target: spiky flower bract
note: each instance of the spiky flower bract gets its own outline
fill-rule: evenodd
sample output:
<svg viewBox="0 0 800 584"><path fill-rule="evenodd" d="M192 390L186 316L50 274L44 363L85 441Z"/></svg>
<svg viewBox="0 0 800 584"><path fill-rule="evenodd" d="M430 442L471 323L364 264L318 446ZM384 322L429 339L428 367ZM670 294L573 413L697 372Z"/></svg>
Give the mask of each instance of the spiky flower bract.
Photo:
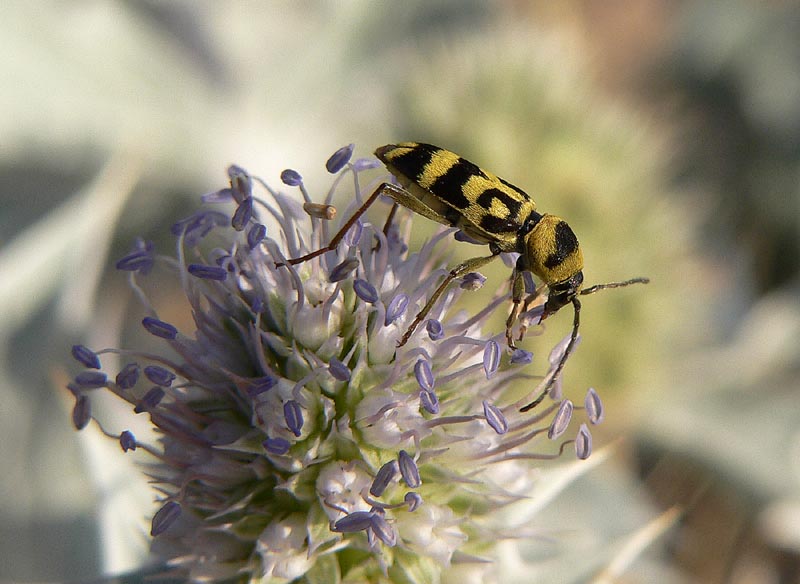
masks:
<svg viewBox="0 0 800 584"><path fill-rule="evenodd" d="M395 344L448 269L446 255L453 230L443 229L417 252L409 253L396 218L388 227L357 221L337 249L294 267L283 262L321 247L379 179L374 158L351 161L352 145L335 152L325 167L336 177L326 197L311 198L298 171L282 172L283 193L238 167L229 168L230 187L204 196L204 208L173 225L178 247L175 258L157 254L152 243L140 241L118 263L145 307L142 326L179 357L121 349L73 348L73 357L86 368L69 385L77 399L72 419L79 429L91 422L91 393L103 387L130 403L135 414L148 416L160 436L157 444L140 443L129 430L114 436L128 455L153 457L145 468L158 488L161 506L150 522L154 554L194 581L288 582L432 582L452 573L453 566L474 565L476 575L490 568L496 542L527 533L498 514L502 508L522 499L530 489L541 461L557 457L572 443L579 458L589 457L592 441L586 424L570 424L575 411L582 410L588 423L599 423L604 413L596 392L589 390L583 407L559 397L557 381L550 400L526 415L517 410L537 391L533 381L521 393L511 381L534 378L532 355L521 349L505 354L502 330L493 335L480 329L489 313L506 307L509 294L505 286L475 315L456 308L458 297L480 286L485 278L471 274L448 291L404 347ZM193 314L194 331L184 331L160 318L145 290L159 283L151 271L157 263L180 281ZM103 355L116 355L124 365L112 375L101 372ZM330 204L337 189L352 203L338 215ZM566 346L563 341L550 355L551 372ZM399 222L407 236L412 217L404 213Z"/></svg>

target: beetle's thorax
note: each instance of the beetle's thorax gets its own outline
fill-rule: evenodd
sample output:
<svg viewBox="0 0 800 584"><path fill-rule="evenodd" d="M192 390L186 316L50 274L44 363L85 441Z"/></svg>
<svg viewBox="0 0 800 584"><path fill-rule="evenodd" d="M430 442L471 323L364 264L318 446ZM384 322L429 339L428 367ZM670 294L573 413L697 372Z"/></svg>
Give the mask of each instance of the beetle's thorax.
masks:
<svg viewBox="0 0 800 584"><path fill-rule="evenodd" d="M532 272L551 288L561 283L566 284L582 271L583 265L583 256L577 239L573 231L563 219L552 215L544 214L526 234L521 235L521 239L518 243L526 268ZM571 282L577 285L579 290L580 282Z"/></svg>

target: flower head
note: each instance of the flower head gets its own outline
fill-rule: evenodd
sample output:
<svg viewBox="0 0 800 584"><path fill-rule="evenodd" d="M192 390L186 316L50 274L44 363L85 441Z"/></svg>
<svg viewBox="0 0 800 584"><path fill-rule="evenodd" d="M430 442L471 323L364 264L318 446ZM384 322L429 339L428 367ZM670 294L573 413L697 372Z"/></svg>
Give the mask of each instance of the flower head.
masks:
<svg viewBox="0 0 800 584"><path fill-rule="evenodd" d="M530 395L515 395L513 380L531 378L536 362L528 351L504 352L503 335L481 331L487 316L507 303L508 291L499 292L477 315L455 309L458 298L481 286L485 277L472 273L446 292L403 348L395 345L447 271L445 239L455 230L442 230L415 253L410 254L396 222L385 229L357 220L335 250L293 267L284 262L322 247L332 236L331 201L335 189L352 183L351 208L338 215L341 222L362 202L363 174L376 166L374 159L351 160L352 145L335 152L326 165L336 178L325 203L313 203L299 173L289 168L280 175L285 187L301 189L302 199L275 189L237 166L228 170L231 186L204 197L206 206L173 226L178 248L175 257L157 255L151 243L140 241L116 266L128 274L145 307L142 326L178 358L111 349L96 352L77 344L72 354L85 368L69 386L77 398L74 422L80 429L91 421L90 394L102 387L127 400L138 415L147 415L160 434L160 444L144 444L127 431L116 437L125 453L156 457L148 469L164 501L151 524L155 552L193 578L286 581L304 576L321 581L334 574L348 581L414 581L419 575L444 573L455 559L486 565L495 543L513 532L497 518L497 510L522 498L534 480L536 461L557 457L573 442L580 459L591 453L591 437L585 423L570 431L572 416L582 409L568 400L549 401L527 415L517 411ZM154 264L169 268L181 284L194 318L194 330L184 330L161 319L144 290ZM602 404L593 388L584 400L591 424L602 420ZM102 371L101 356L109 352L124 355L125 366L109 375ZM559 360L564 342L552 351L550 371Z"/></svg>

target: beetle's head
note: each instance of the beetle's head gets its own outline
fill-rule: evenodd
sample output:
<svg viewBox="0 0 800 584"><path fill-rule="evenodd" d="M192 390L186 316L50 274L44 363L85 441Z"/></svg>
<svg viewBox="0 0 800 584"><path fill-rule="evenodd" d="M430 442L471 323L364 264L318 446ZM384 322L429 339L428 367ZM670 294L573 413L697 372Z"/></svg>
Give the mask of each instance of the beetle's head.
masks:
<svg viewBox="0 0 800 584"><path fill-rule="evenodd" d="M567 304L571 303L573 298L579 294L583 281L583 275L582 270L578 272L566 280L548 285L549 291L548 298L544 306L544 311L542 315L542 320L554 313Z"/></svg>
<svg viewBox="0 0 800 584"><path fill-rule="evenodd" d="M549 287L549 295L545 306L543 318L555 312L573 299L580 291L583 281L583 256L576 236L568 224L561 218L546 214L538 220L533 228L526 236L521 250L524 266L540 278Z"/></svg>

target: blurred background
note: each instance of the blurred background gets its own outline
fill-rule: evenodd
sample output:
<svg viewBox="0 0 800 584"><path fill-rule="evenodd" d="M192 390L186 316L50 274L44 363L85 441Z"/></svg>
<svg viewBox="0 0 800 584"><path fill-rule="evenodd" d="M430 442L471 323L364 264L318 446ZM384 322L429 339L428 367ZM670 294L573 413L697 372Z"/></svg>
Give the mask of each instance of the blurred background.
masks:
<svg viewBox="0 0 800 584"><path fill-rule="evenodd" d="M451 0L373 3L366 0L275 2L40 0L5 3L0 48L0 315L0 581L84 581L137 568L146 553L152 492L114 442L72 429L66 381L74 368L68 349L79 341L93 348L147 343L135 325L142 312L113 266L139 234L169 250L169 226L195 206L199 195L226 185L225 167L235 162L276 185L280 171L288 166L302 173L313 196L328 188L323 162L339 147L354 141L357 156L369 156L376 146L404 139L445 145L528 191L541 209L567 218L584 246L588 284L650 275L651 285L598 294L584 301L581 347L566 370L565 389L579 397L590 384L602 393L609 411L594 444L619 443L613 457L583 478L541 514L538 529L555 535L540 582L564 582L576 557L614 557L631 535L669 508L681 511L675 522L637 554L620 579L625 582L800 583L800 459L798 251L800 240L800 3L786 1L566 0L555 2ZM571 316L565 311L525 345L543 360L549 347L569 331ZM156 302L173 323L187 316L178 296L166 283ZM500 264L485 272L500 287L510 271Z"/></svg>

